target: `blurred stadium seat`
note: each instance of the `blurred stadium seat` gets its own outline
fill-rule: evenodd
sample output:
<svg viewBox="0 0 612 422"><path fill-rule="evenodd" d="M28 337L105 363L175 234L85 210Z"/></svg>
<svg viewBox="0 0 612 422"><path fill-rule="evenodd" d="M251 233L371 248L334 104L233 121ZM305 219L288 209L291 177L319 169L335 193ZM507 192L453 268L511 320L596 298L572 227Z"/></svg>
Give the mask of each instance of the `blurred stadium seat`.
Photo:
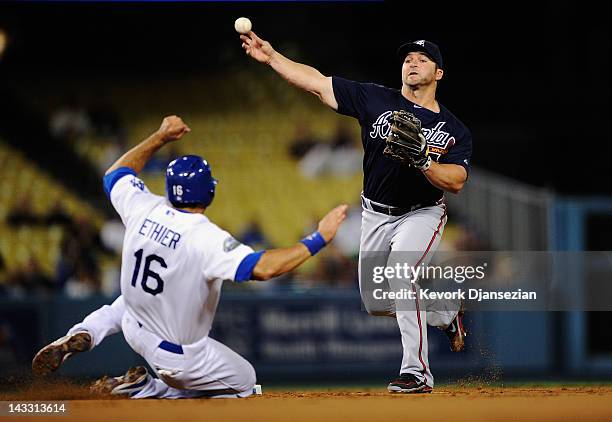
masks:
<svg viewBox="0 0 612 422"><path fill-rule="evenodd" d="M25 264L32 256L38 261L47 275L52 275L58 255L63 232L59 226L29 225L11 225L6 220L12 210L16 208L20 201L26 201L29 211L35 215L42 215L50 210L57 200L71 216L79 216L86 215L98 228L104 220L100 212L81 200L73 193L69 191L49 177L49 175L34 166L19 152L9 147L4 143L0 141L0 177L3 182L0 187L0 251L4 258L7 271L12 271Z"/></svg>
<svg viewBox="0 0 612 422"><path fill-rule="evenodd" d="M145 138L157 128L167 110L184 110L186 104L193 104L193 108L185 113L175 112L183 117L192 130L190 135L167 150L157 153L163 156L170 151L175 154L200 154L211 163L214 175L219 181L216 198L207 215L218 224L233 233L239 233L251 219L257 219L274 245L288 245L300 236L310 221L321 216L332 207L343 202L358 203L362 180L361 173L343 178L327 176L312 180L304 178L300 173L296 163L289 156L288 149L299 121L309 122L313 133L323 138L331 138L341 117L323 107L318 102L304 101L304 96L297 96L291 87L278 86L277 82L264 80L262 85L247 86L240 96L243 101L234 104L229 93L235 91L241 72L223 78L195 81L177 82L176 90L183 92L206 92L207 96L199 101L176 97L176 93L164 93L165 105L158 113L151 109L149 94L133 87L114 88L113 95L125 108L120 111L128 125L128 147ZM76 145L77 153L86 157L101 170L110 164L109 151L116 147L106 139L96 139L91 136ZM144 172L143 177L152 191L164 195L164 171ZM359 139L358 126L349 120L355 138ZM216 105L218 109L212 112L207 110ZM149 113L143 114L145 108Z"/></svg>

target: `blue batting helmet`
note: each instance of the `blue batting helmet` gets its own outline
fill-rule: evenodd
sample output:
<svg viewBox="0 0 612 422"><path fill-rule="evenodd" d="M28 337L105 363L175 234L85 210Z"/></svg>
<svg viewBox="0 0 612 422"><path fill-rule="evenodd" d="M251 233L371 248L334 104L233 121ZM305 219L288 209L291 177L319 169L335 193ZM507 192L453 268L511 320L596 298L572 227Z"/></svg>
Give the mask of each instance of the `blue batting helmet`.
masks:
<svg viewBox="0 0 612 422"><path fill-rule="evenodd" d="M201 157L194 155L186 155L178 158L169 163L166 172L166 189L168 198L172 205L178 207L189 205L202 205L208 208L214 197L217 180L212 177L210 165Z"/></svg>

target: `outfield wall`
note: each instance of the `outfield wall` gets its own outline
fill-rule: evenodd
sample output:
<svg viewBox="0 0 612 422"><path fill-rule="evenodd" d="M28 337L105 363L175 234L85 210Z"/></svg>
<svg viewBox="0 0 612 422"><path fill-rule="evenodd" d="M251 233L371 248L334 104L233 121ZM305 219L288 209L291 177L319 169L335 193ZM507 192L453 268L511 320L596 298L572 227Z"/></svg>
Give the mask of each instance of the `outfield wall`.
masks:
<svg viewBox="0 0 612 422"><path fill-rule="evenodd" d="M396 373L401 359L401 346L398 328L393 318L371 316L362 310L358 293L354 291L315 290L305 294L276 292L240 294L230 292L222 297L211 336L233 348L254 364L261 381L271 382L342 382L363 381L382 382ZM569 374L560 359L553 319L557 313L533 312L480 312L470 314L465 322L470 332L467 351L458 354L450 352L446 335L429 326L430 363L439 379L463 377L478 377L484 380L498 380L521 376ZM66 330L96 308L111 301L104 297L79 301L59 297L47 300L0 301L0 322L4 335L0 364L1 374L6 375L26 366L37 349L48 342L64 334ZM119 334L111 337L92 352L69 361L62 370L65 375L96 376L105 373L116 374L141 361Z"/></svg>

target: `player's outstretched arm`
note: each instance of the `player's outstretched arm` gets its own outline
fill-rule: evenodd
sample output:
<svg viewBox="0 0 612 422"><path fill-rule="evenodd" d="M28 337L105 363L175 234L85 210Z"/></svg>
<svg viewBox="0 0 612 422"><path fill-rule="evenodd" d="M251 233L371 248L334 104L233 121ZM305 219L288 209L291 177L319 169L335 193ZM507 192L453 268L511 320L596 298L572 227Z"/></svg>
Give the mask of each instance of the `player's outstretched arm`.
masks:
<svg viewBox="0 0 612 422"><path fill-rule="evenodd" d="M265 280L282 275L296 268L317 252L334 238L339 227L346 217L348 205L340 205L333 209L319 222L317 232L314 233L295 245L287 248L267 250L261 257L253 270L253 278L257 280Z"/></svg>
<svg viewBox="0 0 612 422"><path fill-rule="evenodd" d="M184 123L180 117L172 115L164 118L159 129L147 138L127 152L121 157L104 173L108 174L121 167L127 167L133 169L136 173L140 173L148 161L155 152L167 143L181 139L186 133L190 132L190 128Z"/></svg>
<svg viewBox="0 0 612 422"><path fill-rule="evenodd" d="M302 89L317 95L322 102L335 110L339 107L334 95L331 77L326 77L313 67L292 61L281 54L274 50L270 43L260 38L252 31L244 35L241 35L242 45L246 53L258 62L268 64L282 77L290 83Z"/></svg>

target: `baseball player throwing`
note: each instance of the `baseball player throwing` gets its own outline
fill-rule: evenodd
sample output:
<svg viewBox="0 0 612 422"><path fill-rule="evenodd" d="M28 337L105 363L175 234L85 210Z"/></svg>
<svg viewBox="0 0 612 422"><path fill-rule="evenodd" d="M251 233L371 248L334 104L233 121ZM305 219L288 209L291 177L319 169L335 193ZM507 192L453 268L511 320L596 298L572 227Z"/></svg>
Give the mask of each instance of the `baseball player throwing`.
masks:
<svg viewBox="0 0 612 422"><path fill-rule="evenodd" d="M72 328L67 335L43 348L33 359L33 372L43 374L56 370L65 359L76 353L86 351L101 343L106 336L121 331L129 345L147 361L159 378L153 378L144 367L131 368L125 375L114 378L106 377L96 383L97 388L117 394L125 393L134 398L176 398L205 396L224 397L245 397L251 394L256 381L255 372L250 363L229 348L208 336L216 310L223 280L245 281L270 279L296 268L332 240L345 217L347 205L337 206L320 221L317 231L292 247L256 252L237 241L210 221L203 213L213 200L217 183L207 162L198 156L188 155L177 158L168 165L166 173L167 198L152 194L137 176L153 154L167 143L181 139L190 129L179 117L171 116L164 119L159 130L121 157L109 168L104 177L104 189L126 227L122 257L121 280L121 296L111 305L98 309Z"/></svg>
<svg viewBox="0 0 612 422"><path fill-rule="evenodd" d="M445 330L453 351L463 350L465 333L462 323L462 312L457 304L437 304L428 308L415 297L410 304L388 299L377 299L372 295L371 274L364 274L364 255L374 251L388 257L387 265L393 265L393 252L410 252L404 262L415 267L429 262L440 241L447 218L443 192L458 193L466 183L472 148L471 135L465 125L436 100L436 88L444 73L441 52L434 43L424 40L406 43L399 48L398 55L402 61L401 74L402 88L398 90L370 83L360 83L337 77L327 77L312 67L292 61L273 49L272 45L251 31L240 36L244 51L255 60L269 66L288 82L316 95L322 102L339 113L358 119L364 148L364 180L362 198L362 225L359 272L361 297L369 314L395 316L401 332L403 355L399 377L390 382L388 391L411 393L432 391L433 379L428 362L427 323ZM418 289L418 285L403 280L389 279L385 285L387 290Z"/></svg>

